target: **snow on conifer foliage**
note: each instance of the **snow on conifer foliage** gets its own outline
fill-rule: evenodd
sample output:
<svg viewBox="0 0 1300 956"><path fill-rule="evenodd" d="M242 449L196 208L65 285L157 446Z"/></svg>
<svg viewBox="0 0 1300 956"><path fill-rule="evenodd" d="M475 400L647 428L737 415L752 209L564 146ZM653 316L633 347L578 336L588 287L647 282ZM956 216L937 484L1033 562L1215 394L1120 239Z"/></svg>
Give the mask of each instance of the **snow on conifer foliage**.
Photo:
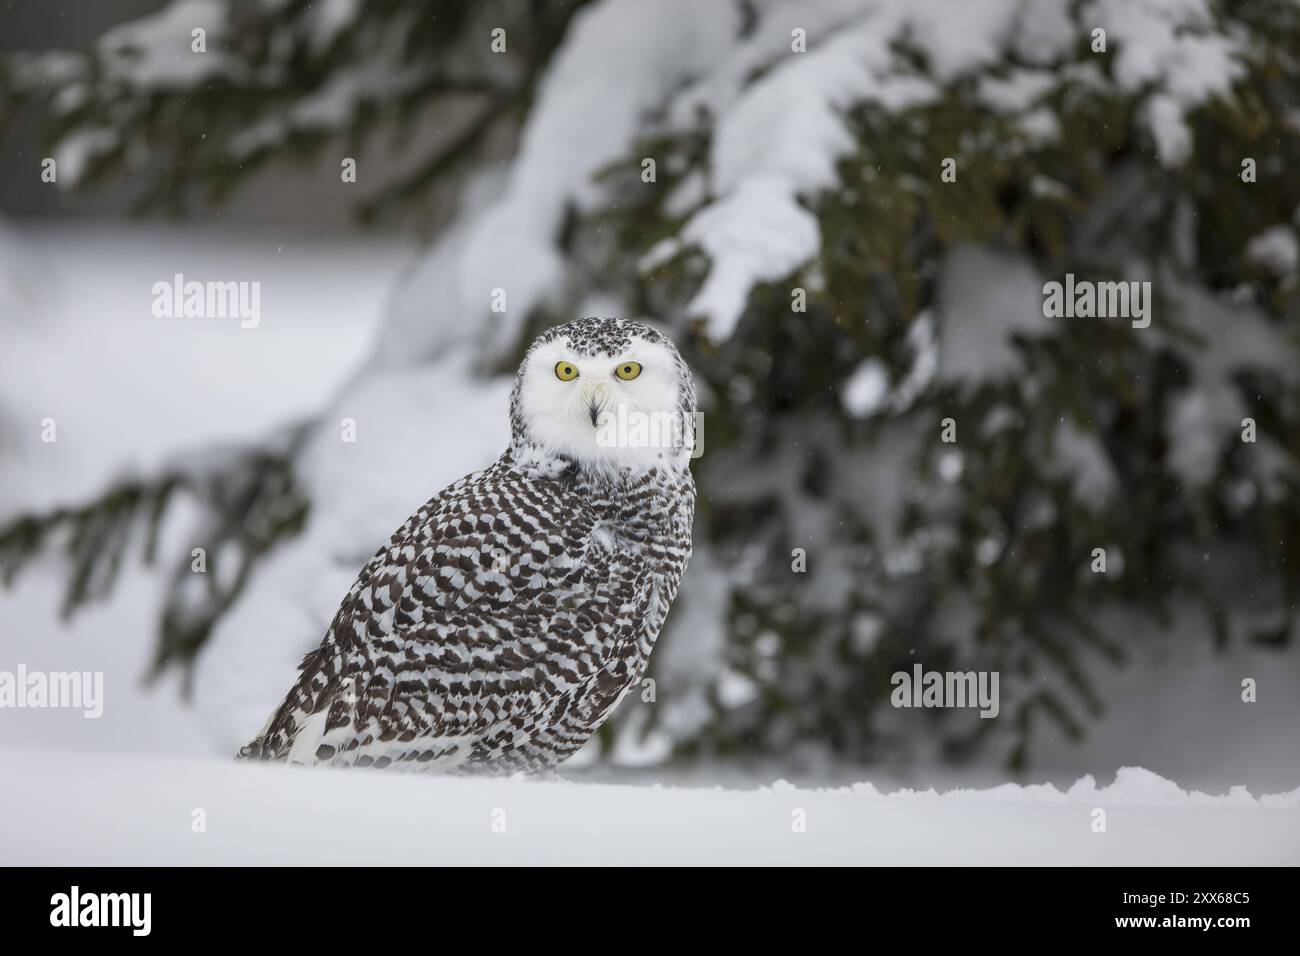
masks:
<svg viewBox="0 0 1300 956"><path fill-rule="evenodd" d="M665 684L654 704L629 700L598 738L597 755L818 754L853 760L989 755L1023 768L1043 737L1081 738L1106 711L1105 674L1134 657L1133 643L1246 644L1293 656L1300 541L1296 216L1300 203L1300 126L1294 119L1300 10L1296 5L1158 0L906 0L658 4L602 0L510 21L509 4L467 7L431 29L414 3L386 2L369 18L330 3L333 27L289 4L229 16L218 41L222 70L190 78L154 69L87 92L105 49L11 59L0 84L6 96L47 101L56 143L109 127L85 157L87 179L139 162L169 163L188 190L141 197L145 205L223 197L247 171L295 145L313 154L451 91L476 103L485 127L514 124L518 138L505 164L487 163L471 122L463 152L435 157L405 180L360 195L360 212L376 219L452 180L459 210L395 293L369 360L329 407L272 447L277 482L250 481L251 494L301 503L270 540L256 539L240 589L190 615L174 603L164 610L161 647L192 666L198 703L224 742L254 731L299 656L316 644L350 572L426 493L490 459L503 378L533 334L591 304L659 319L672 330L700 379L705 418L696 560L650 672ZM889 705L890 675L916 662L1003 673L1001 719L944 711L905 723ZM1092 283L1151 283L1151 320L1045 314L1042 286L1067 276ZM203 104L207 135L182 164L165 134L136 156L120 145L185 105ZM340 455L335 431L343 413L382 419L383 456ZM482 51L497 20L522 39L496 61ZM277 63L305 61L312 83L277 88ZM427 414L447 388L460 389L460 421ZM221 474L249 476L252 458L231 455ZM387 64L387 103L363 80ZM5 539L11 562L40 536Z"/></svg>

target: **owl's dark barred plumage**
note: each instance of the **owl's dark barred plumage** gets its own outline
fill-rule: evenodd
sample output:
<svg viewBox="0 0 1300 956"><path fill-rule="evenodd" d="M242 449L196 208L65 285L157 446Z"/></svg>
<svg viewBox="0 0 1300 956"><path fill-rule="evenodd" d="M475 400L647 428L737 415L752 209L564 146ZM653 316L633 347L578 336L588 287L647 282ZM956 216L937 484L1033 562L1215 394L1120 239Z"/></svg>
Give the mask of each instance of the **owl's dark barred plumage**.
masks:
<svg viewBox="0 0 1300 956"><path fill-rule="evenodd" d="M449 486L410 517L363 569L339 608L321 646L304 658L299 678L259 735L239 756L300 763L469 772L537 771L552 768L580 748L644 671L690 555L695 490L689 467L694 437L695 394L691 373L669 339L649 326L629 320L581 319L547 330L530 348L518 372L511 398L512 443L494 464Z"/></svg>

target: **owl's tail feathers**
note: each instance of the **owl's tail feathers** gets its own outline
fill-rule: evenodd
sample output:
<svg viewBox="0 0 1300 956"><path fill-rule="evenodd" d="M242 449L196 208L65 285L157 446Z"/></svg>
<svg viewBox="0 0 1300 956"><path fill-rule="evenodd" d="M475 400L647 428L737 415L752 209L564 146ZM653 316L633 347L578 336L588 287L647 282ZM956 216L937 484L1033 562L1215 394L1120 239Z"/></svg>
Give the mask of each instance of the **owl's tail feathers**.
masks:
<svg viewBox="0 0 1300 956"><path fill-rule="evenodd" d="M242 760L257 759L266 760L275 759L275 749L270 739L270 730L282 708L277 708L260 731L257 737L238 751L236 759Z"/></svg>
<svg viewBox="0 0 1300 956"><path fill-rule="evenodd" d="M255 738L239 750L236 756L237 760L285 760L291 755L301 722L306 713L311 672L319 659L318 651L313 651L305 656L299 667L302 676L299 681L289 692L285 699L271 714Z"/></svg>
<svg viewBox="0 0 1300 956"><path fill-rule="evenodd" d="M236 755L236 760L257 759L264 759L263 748L264 738L259 737L248 744L240 748Z"/></svg>
<svg viewBox="0 0 1300 956"><path fill-rule="evenodd" d="M321 721L313 721L314 715L309 715L298 698L297 692L293 691L285 701L272 714L259 733L251 742L240 749L236 759L247 760L285 761L298 756L305 731L314 731L316 723L323 723L324 713L320 715Z"/></svg>
<svg viewBox="0 0 1300 956"><path fill-rule="evenodd" d="M297 687L290 693L284 702L274 710L254 739L238 751L237 759L280 760L285 758L293 741L295 724L291 718L299 709Z"/></svg>

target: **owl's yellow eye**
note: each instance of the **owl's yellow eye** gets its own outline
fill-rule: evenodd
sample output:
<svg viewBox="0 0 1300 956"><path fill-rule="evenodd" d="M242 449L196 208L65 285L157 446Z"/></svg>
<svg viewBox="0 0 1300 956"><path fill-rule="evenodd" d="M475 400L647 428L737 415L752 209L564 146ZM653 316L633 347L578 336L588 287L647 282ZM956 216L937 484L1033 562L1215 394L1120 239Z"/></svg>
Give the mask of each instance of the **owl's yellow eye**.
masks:
<svg viewBox="0 0 1300 956"><path fill-rule="evenodd" d="M577 378L579 374L578 369L571 362L561 361L556 364L554 369L556 377L562 381L571 381Z"/></svg>
<svg viewBox="0 0 1300 956"><path fill-rule="evenodd" d="M622 363L616 368L615 372L618 378L627 381L633 380L641 374L642 366L637 362L631 361Z"/></svg>

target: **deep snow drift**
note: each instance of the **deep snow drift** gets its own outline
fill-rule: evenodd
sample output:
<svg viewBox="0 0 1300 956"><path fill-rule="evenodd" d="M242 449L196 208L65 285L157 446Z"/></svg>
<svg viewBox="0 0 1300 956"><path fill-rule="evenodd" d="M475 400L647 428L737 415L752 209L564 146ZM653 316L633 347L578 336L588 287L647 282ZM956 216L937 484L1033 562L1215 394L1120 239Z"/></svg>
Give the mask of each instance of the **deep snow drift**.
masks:
<svg viewBox="0 0 1300 956"><path fill-rule="evenodd" d="M681 864L1294 864L1300 861L1300 791L1256 799L1240 788L1220 797L1188 792L1143 769L1122 769L1112 785L1099 788L1087 777L1065 792L1046 786L883 794L871 785L808 791L785 783L744 791L437 777L137 757L85 756L12 751L0 754L8 781L0 791L0 862L18 864ZM1093 831L1097 809L1105 810L1106 832Z"/></svg>

